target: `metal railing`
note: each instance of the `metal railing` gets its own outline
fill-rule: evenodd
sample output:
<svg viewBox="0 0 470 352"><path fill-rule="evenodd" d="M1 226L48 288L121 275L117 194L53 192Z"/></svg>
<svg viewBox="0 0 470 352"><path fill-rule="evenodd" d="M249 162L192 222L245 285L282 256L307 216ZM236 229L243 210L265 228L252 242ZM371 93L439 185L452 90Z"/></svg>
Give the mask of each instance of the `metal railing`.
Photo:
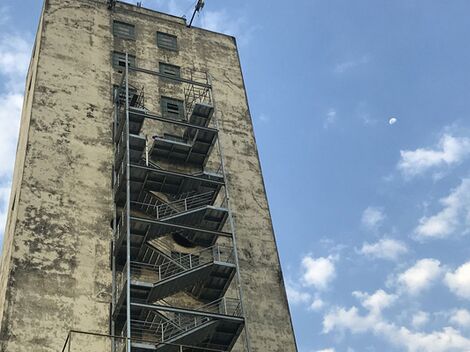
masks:
<svg viewBox="0 0 470 352"><path fill-rule="evenodd" d="M147 214L157 219L161 219L167 217L180 213L199 208L207 205L211 205L214 197L214 190L209 192L201 193L178 200L170 202L164 203L159 202L155 197L148 193L146 193L142 202L131 201L131 204L137 206Z"/></svg>
<svg viewBox="0 0 470 352"><path fill-rule="evenodd" d="M135 338L128 338L123 336L119 336L74 330L71 330L67 335L65 342L61 350L59 349L56 351L67 352L103 352L105 351L124 352L129 350L129 346L135 344L150 344L156 347L171 346L173 351L184 352L225 352L225 349L217 349L205 347L199 347L187 345L164 342L159 342L157 346L155 346L155 341Z"/></svg>
<svg viewBox="0 0 470 352"><path fill-rule="evenodd" d="M188 312L168 312L164 310L159 310L157 306L153 309L149 310L144 320L134 319L131 320L131 329L133 334L144 338L147 340L157 342L165 342L178 337L178 335L185 334L217 320L217 318L201 315L195 315ZM241 305L239 299L222 298L215 301L195 308L196 311L223 315L227 316L238 317L242 317Z"/></svg>
<svg viewBox="0 0 470 352"><path fill-rule="evenodd" d="M226 246L214 245L214 246L202 249L188 254L184 254L176 258L170 258L166 255L164 263L156 265L138 262L130 262L131 280L156 284L161 281L165 280L201 266L215 262L219 262L229 264L235 264L235 260L233 248ZM122 271L117 274L117 296L119 297L126 284L128 263L127 262Z"/></svg>

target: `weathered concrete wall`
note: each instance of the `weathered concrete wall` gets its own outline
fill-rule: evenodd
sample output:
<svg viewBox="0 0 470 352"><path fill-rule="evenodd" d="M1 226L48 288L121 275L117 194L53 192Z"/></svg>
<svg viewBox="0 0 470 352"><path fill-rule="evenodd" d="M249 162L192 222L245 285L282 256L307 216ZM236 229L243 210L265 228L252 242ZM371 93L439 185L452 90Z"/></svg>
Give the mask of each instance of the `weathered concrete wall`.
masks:
<svg viewBox="0 0 470 352"><path fill-rule="evenodd" d="M1 331L1 351L59 351L69 328L107 332L110 295L109 247L111 207L110 178L111 167L110 90L110 46L109 15L104 5L85 1L50 0L46 3L37 45L39 52L32 67L35 76L31 112L26 108L23 117L13 193L19 193L16 204L17 214L8 230L4 255L3 274L8 273L5 308L3 312Z"/></svg>
<svg viewBox="0 0 470 352"><path fill-rule="evenodd" d="M118 3L115 12L108 11L104 1L80 0L48 0L37 40L37 53L32 63L33 89L31 101L25 103L12 194L17 194L15 212L11 213L5 241L0 282L1 317L1 351L58 351L69 328L106 333L108 329L111 276L109 265L110 220L112 216L111 181L112 152L111 129L112 113L111 94L113 85L121 78L111 66L112 51L128 51L136 56L138 66L156 70L160 61L180 66L209 72L213 79L213 91L229 183L229 190L236 229L249 337L253 351L291 352L296 350L283 282L237 51L235 40L231 37L195 28L187 29L183 20L144 9ZM137 87L145 85L146 105L156 112L160 112L159 99L162 94L177 98L183 91L137 73L132 79ZM112 38L112 18L136 25L136 41ZM180 50L174 53L156 47L156 30L178 36Z"/></svg>

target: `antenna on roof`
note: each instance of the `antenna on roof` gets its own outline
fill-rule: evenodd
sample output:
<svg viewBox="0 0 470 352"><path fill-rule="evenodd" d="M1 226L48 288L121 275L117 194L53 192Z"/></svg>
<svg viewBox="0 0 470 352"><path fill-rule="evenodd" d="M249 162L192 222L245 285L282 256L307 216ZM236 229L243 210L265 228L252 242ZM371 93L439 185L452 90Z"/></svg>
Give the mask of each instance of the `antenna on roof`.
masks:
<svg viewBox="0 0 470 352"><path fill-rule="evenodd" d="M197 13L199 13L203 8L205 4L204 0L198 0L194 11L189 24L188 27L189 29L192 25L193 21L196 14Z"/></svg>
<svg viewBox="0 0 470 352"><path fill-rule="evenodd" d="M137 7L140 7L138 8L142 7L142 1L137 1Z"/></svg>

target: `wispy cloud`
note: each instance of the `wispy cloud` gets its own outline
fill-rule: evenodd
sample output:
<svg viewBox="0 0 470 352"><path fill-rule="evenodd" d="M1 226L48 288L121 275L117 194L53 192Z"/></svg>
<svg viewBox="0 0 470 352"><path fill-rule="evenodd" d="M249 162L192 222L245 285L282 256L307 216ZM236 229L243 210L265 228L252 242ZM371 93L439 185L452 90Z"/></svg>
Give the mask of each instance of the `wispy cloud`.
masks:
<svg viewBox="0 0 470 352"><path fill-rule="evenodd" d="M289 303L293 305L307 305L312 300L312 296L297 285L293 283L288 281L286 284L286 291Z"/></svg>
<svg viewBox="0 0 470 352"><path fill-rule="evenodd" d="M359 66L367 64L372 60L371 55L367 54L366 54L361 57L356 59L346 61L338 63L335 66L334 71L336 74L340 74L344 73L349 70L353 69Z"/></svg>
<svg viewBox="0 0 470 352"><path fill-rule="evenodd" d="M452 312L452 313L449 320L450 323L455 324L461 327L465 328L469 328L470 326L470 312L466 309L459 309Z"/></svg>
<svg viewBox="0 0 470 352"><path fill-rule="evenodd" d="M318 297L314 299L309 308L311 310L317 312L323 309L326 305L326 303L320 298Z"/></svg>
<svg viewBox="0 0 470 352"><path fill-rule="evenodd" d="M394 261L398 260L404 254L408 253L408 247L404 242L388 238L382 238L377 242L373 243L369 243L365 242L362 247L359 251L359 253L372 258L382 259Z"/></svg>
<svg viewBox="0 0 470 352"><path fill-rule="evenodd" d="M422 217L419 221L419 225L416 227L415 232L417 239L425 239L446 238L453 234L460 229L465 232L465 227L470 224L470 178L465 178L458 187L452 190L448 196L440 200L443 207L443 209L435 215L427 217Z"/></svg>
<svg viewBox="0 0 470 352"><path fill-rule="evenodd" d="M408 178L411 178L421 174L431 169L435 169L439 167L447 167L461 163L466 158L470 156L470 138L456 137L445 133L440 139L437 145L433 148L420 148L413 150L400 150L401 158L397 166L403 175Z"/></svg>
<svg viewBox="0 0 470 352"><path fill-rule="evenodd" d="M330 108L324 117L323 128L327 129L331 126L336 123L337 119L337 113L336 109L332 108Z"/></svg>
<svg viewBox="0 0 470 352"><path fill-rule="evenodd" d="M6 93L4 94L0 94L0 106L3 106L0 110L0 143L2 152L0 154L0 179L11 176L13 168L15 153L16 155L16 146L18 134L19 122L23 100L22 94L16 93Z"/></svg>
<svg viewBox="0 0 470 352"><path fill-rule="evenodd" d="M266 123L270 122L270 118L267 114L261 113L258 117L258 118L261 122Z"/></svg>
<svg viewBox="0 0 470 352"><path fill-rule="evenodd" d="M382 208L378 207L369 206L363 211L361 219L361 222L363 226L370 230L377 230L382 224L386 218L386 216Z"/></svg>
<svg viewBox="0 0 470 352"><path fill-rule="evenodd" d="M411 322L412 326L416 329L421 328L429 322L430 318L429 313L423 311L419 311L414 314L413 314Z"/></svg>
<svg viewBox="0 0 470 352"><path fill-rule="evenodd" d="M16 150L20 117L23 101L24 79L29 63L31 51L31 42L26 39L31 36L24 34L16 34L5 31L1 21L8 21L8 17L2 16L6 10L0 10L0 29L3 29L3 35L0 41L0 78L3 83L0 87L0 118L0 146L2 151L0 154L0 236L3 237L6 220L8 203L9 199L11 178Z"/></svg>
<svg viewBox="0 0 470 352"><path fill-rule="evenodd" d="M8 183L6 183L1 186L0 187L0 234L3 239L3 235L8 213L8 208L10 192L11 185ZM0 237L0 241L1 243L1 239Z"/></svg>

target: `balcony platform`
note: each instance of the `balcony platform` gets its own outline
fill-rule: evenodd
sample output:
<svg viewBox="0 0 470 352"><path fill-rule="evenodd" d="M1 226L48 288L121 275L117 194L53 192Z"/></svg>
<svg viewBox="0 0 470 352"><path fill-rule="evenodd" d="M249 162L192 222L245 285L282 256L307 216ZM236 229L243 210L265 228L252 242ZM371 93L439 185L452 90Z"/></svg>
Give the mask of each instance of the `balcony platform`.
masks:
<svg viewBox="0 0 470 352"><path fill-rule="evenodd" d="M151 166L145 166L145 164L138 164L137 162L130 165L131 185L131 201L138 201L143 191L156 192L164 193L171 197L190 192L195 193L202 193L213 192L215 198L224 184L224 179L222 175L217 173L205 172L194 174L187 174L155 168ZM115 199L119 205L122 205L126 197L126 193L125 182L121 181L117 188L115 186Z"/></svg>

